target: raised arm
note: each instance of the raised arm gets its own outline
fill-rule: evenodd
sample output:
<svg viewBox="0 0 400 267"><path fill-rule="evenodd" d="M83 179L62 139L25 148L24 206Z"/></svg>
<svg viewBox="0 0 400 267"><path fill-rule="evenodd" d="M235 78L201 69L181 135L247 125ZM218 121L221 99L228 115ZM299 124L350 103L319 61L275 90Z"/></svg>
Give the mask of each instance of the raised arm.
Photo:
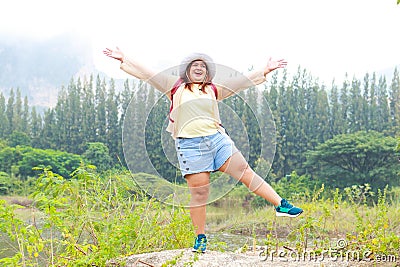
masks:
<svg viewBox="0 0 400 267"><path fill-rule="evenodd" d="M178 77L176 76L166 74L161 72L159 73L149 69L142 64L137 61L127 57L125 55L117 46L115 49L106 48L103 52L106 56L120 61L121 63L120 68L127 73L135 77L148 83L158 90L168 95L168 93L171 89L174 83L177 81Z"/></svg>
<svg viewBox="0 0 400 267"><path fill-rule="evenodd" d="M265 67L259 70L250 73L246 75L242 75L239 77L234 78L226 79L220 82L215 82L220 86L217 86L219 91L218 94L218 99L221 100L241 91L253 86L258 85L266 81L266 76L271 72L279 68L285 68L288 62L282 59L278 60L273 60L270 57Z"/></svg>

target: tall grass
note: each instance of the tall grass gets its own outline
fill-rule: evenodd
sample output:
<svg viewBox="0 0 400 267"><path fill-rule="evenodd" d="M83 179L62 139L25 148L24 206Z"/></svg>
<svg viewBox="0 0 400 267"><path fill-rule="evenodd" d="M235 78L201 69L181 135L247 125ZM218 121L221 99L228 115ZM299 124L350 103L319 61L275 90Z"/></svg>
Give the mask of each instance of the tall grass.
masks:
<svg viewBox="0 0 400 267"><path fill-rule="evenodd" d="M7 255L3 254L0 262L1 266L104 266L108 265L123 266L126 256L140 253L191 247L193 239L193 229L188 210L182 208L164 205L141 191L128 173L110 173L106 175L99 175L89 166L82 166L73 173L72 178L66 179L45 169L37 180L34 192L31 196L32 205L27 216L23 216L19 213L21 206L0 199L0 233L9 239ZM257 197L242 185L237 187L225 197L207 206L207 227L210 234L210 249L231 250L232 242L239 242L243 249L253 249L257 246L264 246L319 253L330 248L337 246L337 240L345 240L346 246L341 248L344 251L369 251L368 255L372 260L380 255L399 255L400 233L400 221L399 188L386 189L374 191L367 185L354 185L343 190L326 188L316 183L304 188L292 183L274 184L280 194L305 210L299 218L277 218L271 205ZM215 234L223 232L242 237L242 241L226 241L227 236L218 239ZM304 186L310 184L304 177L297 180Z"/></svg>
<svg viewBox="0 0 400 267"><path fill-rule="evenodd" d="M16 216L19 205L8 205L4 200L0 202L0 231L8 236L15 246L11 254L0 259L1 266L105 266L108 261L112 260L114 265L121 265L125 256L138 253L188 247L191 246L193 229L187 209L176 207L166 206L141 192L128 174L112 174L102 177L95 173L90 167L86 166L75 171L71 179L66 179L47 170L43 170L42 174L37 181L36 189L32 196L35 210L30 221L26 221Z"/></svg>
<svg viewBox="0 0 400 267"><path fill-rule="evenodd" d="M248 236L246 246L265 246L292 249L299 252L308 251L320 252L337 246L338 240L344 240L346 246L340 249L347 251L370 251L369 257L373 259L382 255L397 255L398 259L400 252L400 206L398 200L392 197L398 192L398 188L378 190L377 195L372 194L368 185L354 186L344 190L334 189L326 189L323 185L308 196L300 197L296 194L290 196L290 192L286 193L294 203L304 209L304 213L299 218L276 218L274 212L274 208L266 203L263 207L248 205L249 199L251 203L260 203L260 201L251 202L256 198L243 186L238 187L229 195L208 209L209 215L209 227L212 232L224 231L233 234ZM232 209L232 204L236 202L236 208Z"/></svg>

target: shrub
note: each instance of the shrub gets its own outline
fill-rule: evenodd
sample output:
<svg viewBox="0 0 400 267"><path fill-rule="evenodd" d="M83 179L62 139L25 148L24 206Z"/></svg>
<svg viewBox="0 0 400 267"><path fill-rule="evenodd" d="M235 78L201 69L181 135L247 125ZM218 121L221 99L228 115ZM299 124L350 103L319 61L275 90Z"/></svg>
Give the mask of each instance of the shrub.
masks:
<svg viewBox="0 0 400 267"><path fill-rule="evenodd" d="M77 168L70 179L66 179L45 168L37 180L36 189L32 196L35 200L34 204L40 213L42 217L34 219L32 225L20 220L15 215L15 206L8 206L1 202L1 208L4 212L0 221L0 229L19 245L13 256L2 258L0 263L30 266L87 266L91 265L104 266L108 260L121 258L121 263L124 256L144 252L188 247L192 241L193 229L188 212L182 208L166 206L152 198L149 198L142 193L131 194L130 192L141 192L127 173L111 174L103 178L93 171L91 166Z"/></svg>

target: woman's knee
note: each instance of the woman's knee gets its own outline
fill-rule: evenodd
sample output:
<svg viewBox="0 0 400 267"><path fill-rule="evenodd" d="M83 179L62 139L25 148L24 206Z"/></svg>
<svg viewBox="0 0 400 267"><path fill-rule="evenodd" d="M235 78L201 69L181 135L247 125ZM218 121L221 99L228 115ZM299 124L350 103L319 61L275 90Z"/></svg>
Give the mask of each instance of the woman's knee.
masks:
<svg viewBox="0 0 400 267"><path fill-rule="evenodd" d="M203 187L195 188L191 188L191 198L192 202L199 203L204 203L207 201L209 194L209 187L207 186L201 186Z"/></svg>
<svg viewBox="0 0 400 267"><path fill-rule="evenodd" d="M247 162L242 162L234 166L232 166L234 170L234 171L237 175L236 176L240 179L248 177L252 177L254 174L253 170L252 169Z"/></svg>
<svg viewBox="0 0 400 267"><path fill-rule="evenodd" d="M248 163L240 153L237 153L234 155L229 159L227 161L220 170L232 176L237 179L239 179L246 175L253 172L251 168Z"/></svg>

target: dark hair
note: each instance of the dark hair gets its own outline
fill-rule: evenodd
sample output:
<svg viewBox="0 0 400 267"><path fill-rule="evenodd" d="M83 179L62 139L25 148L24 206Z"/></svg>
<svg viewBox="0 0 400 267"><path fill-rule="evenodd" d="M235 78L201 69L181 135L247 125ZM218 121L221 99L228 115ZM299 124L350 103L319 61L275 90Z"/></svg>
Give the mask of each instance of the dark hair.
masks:
<svg viewBox="0 0 400 267"><path fill-rule="evenodd" d="M184 88L188 89L192 92L193 92L192 87L193 84L201 84L201 91L204 93L208 93L205 91L205 87L210 84L211 84L211 81L207 80L208 81L198 82L193 82L189 79L189 75L188 74L193 62L197 61L201 61L204 62L204 61L200 59L198 60L194 60L187 65L185 73L186 74L183 78L183 82L185 83L185 87ZM205 64L206 66L206 78L208 79L209 72L207 64Z"/></svg>

